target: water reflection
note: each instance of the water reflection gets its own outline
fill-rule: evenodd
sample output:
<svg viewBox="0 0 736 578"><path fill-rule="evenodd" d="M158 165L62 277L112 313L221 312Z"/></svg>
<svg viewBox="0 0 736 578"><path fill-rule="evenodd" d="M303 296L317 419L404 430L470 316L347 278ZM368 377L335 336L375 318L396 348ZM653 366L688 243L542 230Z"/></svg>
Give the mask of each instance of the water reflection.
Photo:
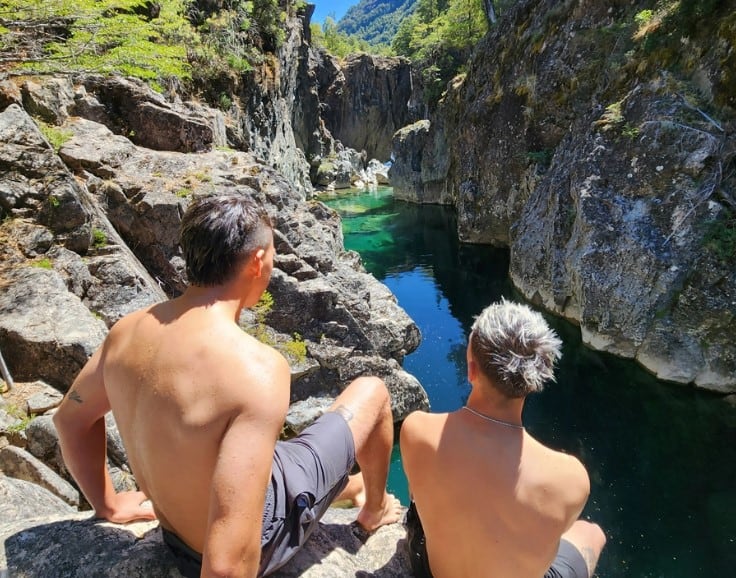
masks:
<svg viewBox="0 0 736 578"><path fill-rule="evenodd" d="M578 328L560 319L545 316L564 341L563 356L557 371L557 382L541 394L529 398L523 417L529 431L544 443L577 456L586 465L591 477L591 496L583 515L601 523L609 538L597 572L600 577L705 577L734 574L736 566L736 410L722 399L691 388L661 383L634 363L583 347ZM434 411L451 411L463 404L470 390L465 377L465 343L473 317L487 304L502 297L519 300L508 279L508 251L457 243L454 215L449 210L434 206L418 206L392 200L389 188L372 194L333 199L327 203L342 213L346 247L360 252L366 268L392 290L402 306L420 327L424 340L417 351L406 357L405 368L419 378L428 393ZM406 504L407 492L398 451L394 453L389 483Z"/></svg>

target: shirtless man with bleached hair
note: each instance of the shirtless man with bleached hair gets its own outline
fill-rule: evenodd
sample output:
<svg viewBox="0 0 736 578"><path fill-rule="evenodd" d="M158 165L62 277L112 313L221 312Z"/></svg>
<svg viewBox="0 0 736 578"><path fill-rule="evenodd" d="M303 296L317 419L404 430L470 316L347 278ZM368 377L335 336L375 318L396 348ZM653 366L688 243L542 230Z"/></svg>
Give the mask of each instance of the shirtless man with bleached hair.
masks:
<svg viewBox="0 0 736 578"><path fill-rule="evenodd" d="M402 457L413 500L406 518L414 576L445 578L590 578L606 540L600 526L578 519L591 490L586 470L576 458L547 448L527 433L522 424L522 411L526 395L541 390L546 381L553 379L554 362L560 357L560 341L541 316L524 305L503 301L485 308L473 325L467 349L467 372L472 389L466 406L450 414L412 413L403 423L400 440Z"/></svg>
<svg viewBox="0 0 736 578"><path fill-rule="evenodd" d="M329 505L336 499L351 499L362 506L356 520L368 531L400 519L400 503L385 490L393 437L388 391L380 378L361 377L347 387L328 411L292 441L278 441L290 400L290 369L281 354L245 333L237 324L242 309L254 305L268 285L273 266L274 250L272 225L266 213L247 195L225 195L195 198L183 216L181 241L190 285L181 296L128 315L115 324L104 343L83 368L54 417L66 464L98 516L120 523L157 517L183 574L188 577L251 577L267 575L287 562L304 543ZM112 408L140 491L116 493L106 467L104 415ZM348 476L356 458L363 475Z"/></svg>

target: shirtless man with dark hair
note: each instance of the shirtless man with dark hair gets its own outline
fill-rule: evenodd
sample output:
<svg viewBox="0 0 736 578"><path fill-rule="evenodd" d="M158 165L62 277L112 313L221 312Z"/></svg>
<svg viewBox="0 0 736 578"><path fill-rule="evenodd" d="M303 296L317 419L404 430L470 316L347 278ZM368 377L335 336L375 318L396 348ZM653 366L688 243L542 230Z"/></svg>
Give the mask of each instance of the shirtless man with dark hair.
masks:
<svg viewBox="0 0 736 578"><path fill-rule="evenodd" d="M284 356L241 330L237 323L242 309L254 305L268 285L273 266L274 250L271 222L265 212L247 196L225 195L194 199L183 217L181 239L190 285L181 296L128 315L116 323L103 344L83 368L54 417L66 464L98 516L118 523L157 518L185 576L251 577L269 574L287 562L304 543L329 505L336 499L352 499L363 504L356 519L367 531L398 520L401 514L400 503L385 490L394 430L387 389L379 378L363 377L350 384L327 412L293 441L278 441L290 400L290 371ZM116 493L107 470L104 416L112 408L140 491ZM357 459L362 475L347 476Z"/></svg>
<svg viewBox="0 0 736 578"><path fill-rule="evenodd" d="M445 578L591 578L606 540L600 526L578 519L587 500L590 488L586 470L576 458L546 447L529 435L522 426L522 410L527 394L541 390L545 382L553 378L554 363L560 356L560 341L539 314L524 306L504 301L487 307L474 322L467 349L468 379L473 387L466 406L450 414L412 413L403 423L400 439L402 458L413 499L407 517L408 541L415 576Z"/></svg>

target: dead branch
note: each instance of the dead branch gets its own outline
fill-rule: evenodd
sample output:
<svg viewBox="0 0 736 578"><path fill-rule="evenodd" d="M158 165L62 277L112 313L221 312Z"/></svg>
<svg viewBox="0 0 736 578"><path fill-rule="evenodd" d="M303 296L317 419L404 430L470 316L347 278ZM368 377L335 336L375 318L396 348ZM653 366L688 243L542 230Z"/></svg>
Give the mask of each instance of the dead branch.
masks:
<svg viewBox="0 0 736 578"><path fill-rule="evenodd" d="M682 225L697 208L710 197L718 188L722 179L722 165L719 160L717 167L717 170L708 186L704 187L703 192L701 197L675 225L672 231L663 242L663 247L667 245L671 239L677 232Z"/></svg>

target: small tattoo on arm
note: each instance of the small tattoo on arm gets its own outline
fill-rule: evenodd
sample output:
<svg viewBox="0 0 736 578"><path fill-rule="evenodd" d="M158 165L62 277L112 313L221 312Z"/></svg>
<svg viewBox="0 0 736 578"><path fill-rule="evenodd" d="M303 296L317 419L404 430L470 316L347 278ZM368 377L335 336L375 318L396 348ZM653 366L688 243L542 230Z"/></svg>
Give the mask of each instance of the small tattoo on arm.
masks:
<svg viewBox="0 0 736 578"><path fill-rule="evenodd" d="M342 416L345 421L349 422L354 418L354 414L342 404L335 408L334 412Z"/></svg>
<svg viewBox="0 0 736 578"><path fill-rule="evenodd" d="M83 403L83 400L79 394L76 390L72 390L71 392L70 390L68 397L72 400L78 403Z"/></svg>

